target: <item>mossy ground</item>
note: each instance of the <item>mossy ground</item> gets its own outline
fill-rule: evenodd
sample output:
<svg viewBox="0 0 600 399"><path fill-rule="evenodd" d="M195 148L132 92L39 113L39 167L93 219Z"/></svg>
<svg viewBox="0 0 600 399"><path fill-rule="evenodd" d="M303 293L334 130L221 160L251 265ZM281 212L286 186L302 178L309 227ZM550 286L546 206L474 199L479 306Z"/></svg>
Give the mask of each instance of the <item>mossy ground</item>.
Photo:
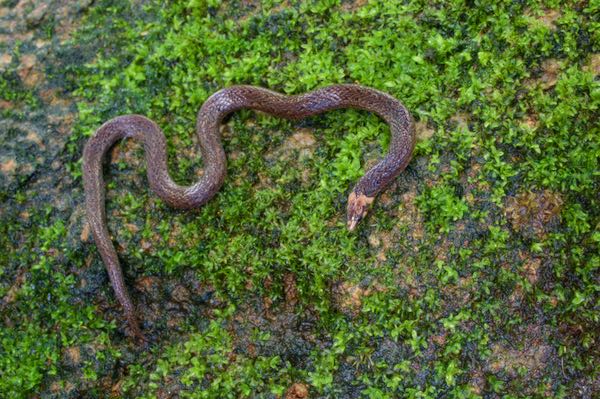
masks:
<svg viewBox="0 0 600 399"><path fill-rule="evenodd" d="M2 158L0 248L0 397L188 397L193 398L284 397L379 398L592 398L599 394L600 236L598 90L600 35L598 2L335 1L288 2L138 1L76 1L71 11L38 14L37 2L3 1L0 18L22 8L29 27L0 42L1 64ZM139 349L125 334L126 326L85 222L80 169L81 148L101 122L124 113L141 113L154 119L168 135L170 171L179 183L192 183L203 167L192 131L198 106L217 89L234 84L253 84L288 93L301 93L330 83L356 82L386 91L403 101L416 118L419 141L411 165L379 199L356 233L345 230L345 201L351 185L385 150L389 136L386 124L368 113L342 110L294 123L247 111L235 113L222 132L229 161L227 182L210 204L191 212L173 211L148 191L141 146L127 141L116 146L106 171L108 222L144 326L153 341L150 351ZM39 77L29 54L37 54Z"/></svg>

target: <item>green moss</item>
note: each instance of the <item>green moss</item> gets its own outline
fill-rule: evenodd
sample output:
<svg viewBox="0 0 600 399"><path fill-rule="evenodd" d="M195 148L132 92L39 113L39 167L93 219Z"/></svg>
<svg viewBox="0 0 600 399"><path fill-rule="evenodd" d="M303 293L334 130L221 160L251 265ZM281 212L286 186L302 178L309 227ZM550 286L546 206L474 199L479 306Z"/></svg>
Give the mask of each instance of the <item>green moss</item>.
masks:
<svg viewBox="0 0 600 399"><path fill-rule="evenodd" d="M194 212L174 212L148 191L140 146L110 168L108 188L109 227L115 237L128 281L147 275L183 284L192 280L211 289L213 300L183 313L177 328L161 328L175 312L170 304L149 330L158 338L151 352L133 351L98 306L77 304L78 277L63 267L84 268L88 255L93 262L90 273L104 275L93 245L78 246L68 239L63 216L49 212L31 235L24 226L4 227L3 233L29 236L21 253L10 239L0 238L0 243L12 256L29 253L21 265L12 260L1 276L5 296L20 269L28 275L11 307L20 322L1 330L2 349L0 394L46 389L59 380L97 393L107 380L131 397L154 397L165 388L184 397L281 397L293 383L301 381L309 386L311 397L422 398L447 397L572 397L583 387L592 394L598 374L598 277L600 241L599 180L598 82L588 67L599 47L594 4L518 2L369 2L361 6L339 1L295 2L291 4L205 1L147 2L141 7L105 0L92 7L74 40L80 58L58 66L79 99L79 118L62 157L72 178L80 184L80 151L87 137L104 121L123 113L140 113L155 119L167 134L170 172L182 185L194 181L202 163L191 137L197 110L211 93L231 84L255 84L288 93L300 93L333 83L357 82L383 90L402 100L421 124L433 130L433 136L419 142L411 165L379 201L356 234L345 231L345 197L368 163L384 152L390 137L384 122L364 112L341 110L296 123L246 111L233 114L223 140L229 158L227 182L211 202ZM546 189L561 201L555 213L540 216L543 225L526 234L508 215L533 213L512 199L526 192L531 199ZM61 365L62 349L90 343L99 348L101 359L70 371ZM308 156L285 145L290 135L301 126L317 139ZM7 77L3 85L11 99L27 102ZM294 276L297 297L291 306L285 274ZM105 295L115 302L106 280L88 295ZM136 304L155 301L148 292L133 291ZM247 352L248 341L257 351Z"/></svg>
<svg viewBox="0 0 600 399"><path fill-rule="evenodd" d="M0 371L3 376L0 382L0 392L7 397L25 397L29 394L38 390L41 382L46 378L60 378L64 372L62 368L65 361L64 350L90 344L94 348L99 359L109 360L119 356L115 349L109 348L111 326L98 315L94 306L76 300L76 278L74 274L63 269L71 263L70 259L74 257L74 252L65 245L66 231L63 222L59 220L50 225L37 227L25 244L19 249L13 248L11 258L3 271L11 276L11 270L16 262L26 262L29 266L27 271L21 269L13 287L8 290L3 289L4 301L2 309L5 324L0 331ZM36 215L36 219L44 217Z"/></svg>
<svg viewBox="0 0 600 399"><path fill-rule="evenodd" d="M127 392L143 384L149 387L147 394L139 397L155 398L156 392L171 384L171 373L176 372L181 378L170 387L179 391L182 398L234 398L260 394L282 394L286 388L280 382L289 383L285 377L287 369L278 356L264 357L253 359L234 354L233 338L218 320L212 320L206 330L192 335L183 343L160 349L156 366L149 374L141 367L133 365L130 376L122 387Z"/></svg>

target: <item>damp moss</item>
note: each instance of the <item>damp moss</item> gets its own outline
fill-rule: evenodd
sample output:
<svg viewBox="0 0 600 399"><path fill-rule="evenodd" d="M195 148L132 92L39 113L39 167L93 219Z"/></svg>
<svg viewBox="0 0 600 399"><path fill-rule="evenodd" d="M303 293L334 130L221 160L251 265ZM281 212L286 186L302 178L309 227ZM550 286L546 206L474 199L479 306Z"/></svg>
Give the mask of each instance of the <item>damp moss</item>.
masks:
<svg viewBox="0 0 600 399"><path fill-rule="evenodd" d="M169 171L180 184L193 183L203 165L192 132L198 107L216 90L234 84L254 84L293 95L335 83L360 83L388 92L404 102L418 122L419 141L411 165L375 203L372 212L355 234L345 231L345 202L351 185L386 148L390 135L384 122L365 112L341 110L295 123L244 110L231 116L223 132L229 175L218 195L198 211L175 212L148 191L141 146L118 144L108 174L107 215L131 291L153 343L149 351L138 349L124 335L124 323L92 242L77 238L85 228L84 218L69 219L64 212L37 212L36 235L22 226L2 228L29 243L19 251L9 238L0 242L12 256L27 254L22 262L10 261L3 275L3 296L20 273L27 275L8 308L17 322L2 331L2 343L0 392L17 397L30 393L104 396L155 397L172 393L189 398L282 397L295 382L307 386L311 397L386 398L568 397L598 394L598 268L600 264L598 77L597 5L578 2L351 2L330 0L299 2L146 1L138 5L102 0L87 11L78 30L53 67L77 101L77 120L60 158L75 186L81 185L80 154L85 141L102 122L120 114L139 113L153 118L168 135ZM528 230L520 225L547 208L530 204L550 198L558 205ZM80 190L73 191L73 213L81 212L83 198ZM85 354L74 363L72 347ZM82 293L89 303L84 306L76 300Z"/></svg>

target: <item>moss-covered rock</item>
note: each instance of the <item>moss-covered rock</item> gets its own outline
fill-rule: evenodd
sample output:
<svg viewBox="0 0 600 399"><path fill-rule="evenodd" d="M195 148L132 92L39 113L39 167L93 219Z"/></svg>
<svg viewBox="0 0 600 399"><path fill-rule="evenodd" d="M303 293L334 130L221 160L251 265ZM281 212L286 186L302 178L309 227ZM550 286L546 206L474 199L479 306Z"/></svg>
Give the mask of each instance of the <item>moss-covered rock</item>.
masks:
<svg viewBox="0 0 600 399"><path fill-rule="evenodd" d="M0 1L0 397L281 397L365 398L593 397L599 394L598 330L600 243L598 87L598 6L593 2L408 2L323 0L306 2L190 1L22 1ZM182 212L170 209L148 190L141 146L130 141L116 145L106 169L108 223L145 330L151 338L150 350L138 347L125 335L126 327L84 217L80 161L84 142L102 122L122 113L141 113L154 119L167 133L170 172L180 184L191 183L201 173L202 163L193 132L196 111L211 93L231 84L254 84L291 94L341 82L362 83L388 92L406 103L418 123L418 144L409 167L375 203L372 212L355 234L345 231L345 200L352 183L385 151L389 138L385 122L365 112L341 110L295 123L244 110L231 116L222 132L229 163L226 183L215 198L199 210Z"/></svg>

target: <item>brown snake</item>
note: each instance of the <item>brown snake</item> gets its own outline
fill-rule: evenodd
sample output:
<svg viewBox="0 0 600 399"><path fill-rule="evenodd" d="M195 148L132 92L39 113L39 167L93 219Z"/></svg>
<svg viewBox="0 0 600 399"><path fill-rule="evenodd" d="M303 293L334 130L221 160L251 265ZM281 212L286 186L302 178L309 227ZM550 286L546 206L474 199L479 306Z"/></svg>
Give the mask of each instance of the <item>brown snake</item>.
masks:
<svg viewBox="0 0 600 399"><path fill-rule="evenodd" d="M127 291L116 251L111 241L105 219L105 187L102 171L103 158L112 145L121 138L131 137L141 140L144 144L148 181L153 191L173 208L188 209L201 206L213 197L223 184L226 173L226 157L221 141L219 126L225 116L242 108L252 109L289 119L301 119L327 111L342 108L356 108L376 113L391 126L391 139L387 155L360 179L349 195L347 209L348 228L352 230L365 215L375 196L385 188L408 165L414 146L414 125L411 115L403 105L392 96L368 87L350 84L330 86L300 95L288 96L258 87L248 86L234 86L220 90L207 99L198 112L196 127L205 168L202 176L198 182L189 187L177 185L168 175L166 141L163 132L154 122L140 115L128 115L116 117L103 124L88 141L83 152L83 175L87 217L95 242L107 269L110 280L134 336L145 342L144 336L140 328L134 306Z"/></svg>

